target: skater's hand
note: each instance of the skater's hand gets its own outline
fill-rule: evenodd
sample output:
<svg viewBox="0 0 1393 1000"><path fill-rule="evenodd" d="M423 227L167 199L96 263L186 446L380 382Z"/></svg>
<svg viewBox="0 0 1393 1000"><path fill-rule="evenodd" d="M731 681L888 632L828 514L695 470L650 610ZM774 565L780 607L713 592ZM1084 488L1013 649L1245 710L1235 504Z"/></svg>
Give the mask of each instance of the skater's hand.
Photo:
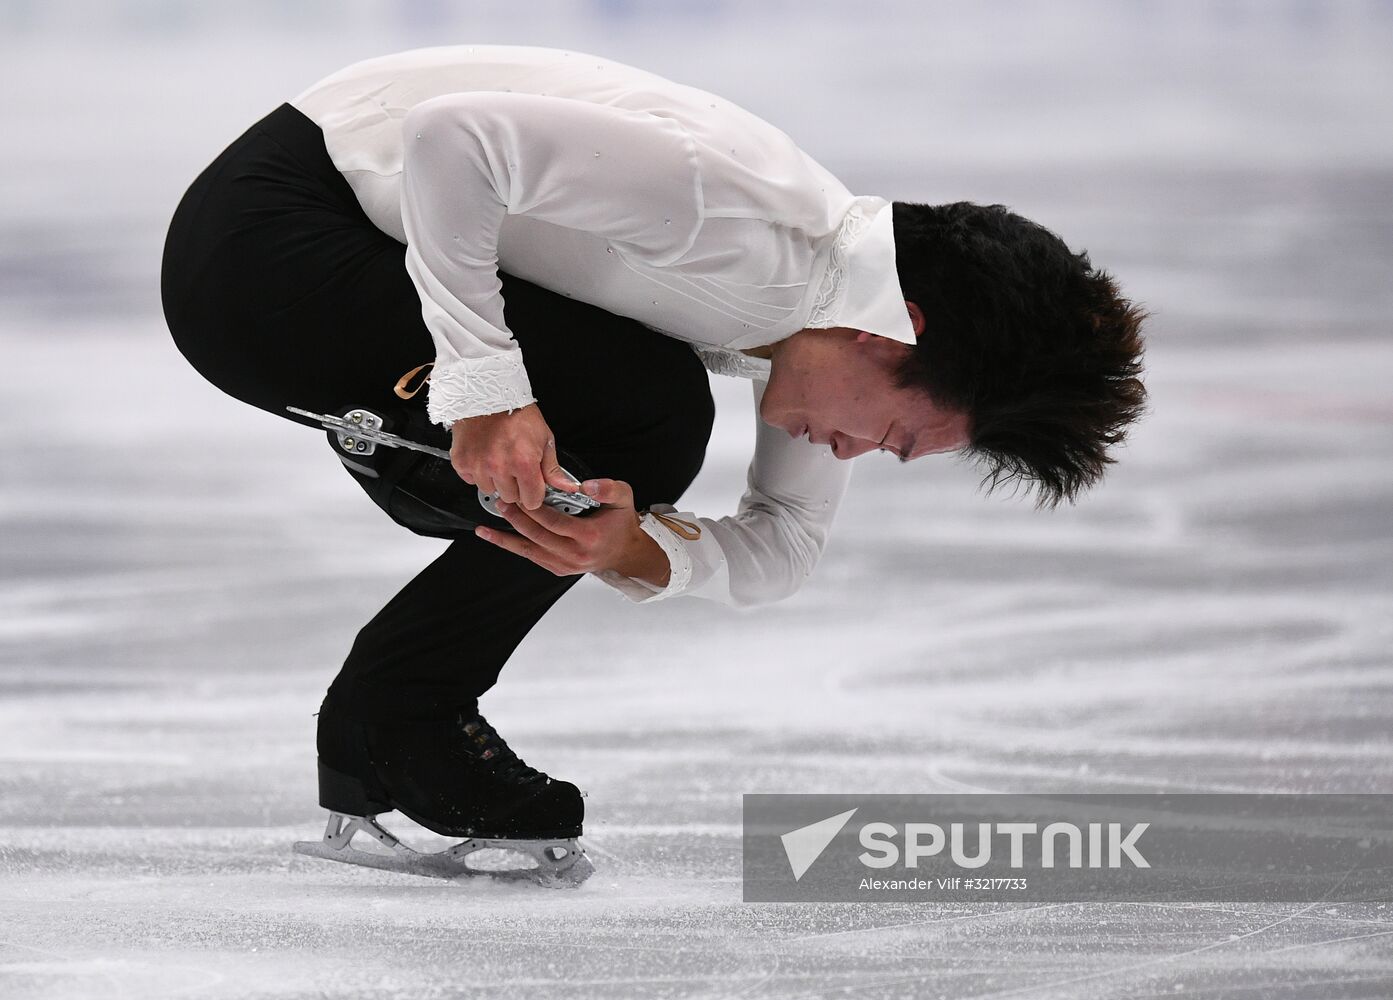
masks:
<svg viewBox="0 0 1393 1000"><path fill-rule="evenodd" d="M460 419L452 425L451 464L462 479L510 503L519 504L530 510L541 508L547 484L566 491L576 491L579 485L563 473L558 462L554 437L537 404L533 403L509 413L503 412Z"/></svg>
<svg viewBox="0 0 1393 1000"><path fill-rule="evenodd" d="M671 570L665 552L641 527L630 485L620 480L599 479L582 483L582 491L602 502L602 507L582 517L567 515L546 506L529 511L515 504L498 503L498 509L519 534L477 527L477 536L526 558L559 576L614 570L626 576L637 578L661 587L667 585Z"/></svg>

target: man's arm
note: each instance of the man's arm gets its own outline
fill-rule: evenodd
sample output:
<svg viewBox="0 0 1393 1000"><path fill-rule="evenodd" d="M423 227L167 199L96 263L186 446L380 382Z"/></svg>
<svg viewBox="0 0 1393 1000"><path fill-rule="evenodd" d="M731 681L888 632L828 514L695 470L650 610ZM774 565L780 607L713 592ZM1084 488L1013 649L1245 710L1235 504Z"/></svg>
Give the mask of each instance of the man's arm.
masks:
<svg viewBox="0 0 1393 1000"><path fill-rule="evenodd" d="M650 516L644 519L644 530L667 552L671 576L665 588L611 573L594 574L638 604L683 595L702 597L734 607L751 607L771 603L792 595L812 572L826 547L831 526L850 481L852 462L836 460L829 447L790 437L785 431L764 424L757 415L765 384L755 380L756 450L747 474L747 487L735 515L712 519L677 511L671 505L655 504L651 509L700 528L700 538L686 539Z"/></svg>
<svg viewBox="0 0 1393 1000"><path fill-rule="evenodd" d="M498 92L468 92L439 97L416 105L404 120L402 211L408 245L405 264L422 299L423 315L438 350L428 400L431 419L447 426L460 418L521 408L534 400L520 351L504 321L501 285L497 275L499 231L505 214L523 215L608 238L622 252L657 266L677 259L690 247L701 225L704 208L693 140L678 122L658 116L562 98Z"/></svg>

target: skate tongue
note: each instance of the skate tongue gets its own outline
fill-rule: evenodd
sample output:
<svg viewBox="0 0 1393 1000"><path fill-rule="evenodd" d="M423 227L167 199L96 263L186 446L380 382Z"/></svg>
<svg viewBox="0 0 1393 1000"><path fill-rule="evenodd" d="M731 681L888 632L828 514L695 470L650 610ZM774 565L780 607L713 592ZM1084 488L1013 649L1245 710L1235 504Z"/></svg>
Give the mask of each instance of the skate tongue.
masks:
<svg viewBox="0 0 1393 1000"><path fill-rule="evenodd" d="M479 713L462 711L458 719L458 724L463 735L461 750L467 756L496 771L499 777L516 781L529 781L546 777L542 773L526 764L508 745L501 735Z"/></svg>

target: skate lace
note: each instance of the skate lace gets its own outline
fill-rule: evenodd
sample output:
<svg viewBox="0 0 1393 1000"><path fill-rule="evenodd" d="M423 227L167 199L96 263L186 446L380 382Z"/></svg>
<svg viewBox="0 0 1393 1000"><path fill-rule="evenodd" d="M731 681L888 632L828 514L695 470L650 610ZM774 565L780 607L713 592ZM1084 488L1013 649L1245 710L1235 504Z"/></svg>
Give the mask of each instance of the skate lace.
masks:
<svg viewBox="0 0 1393 1000"><path fill-rule="evenodd" d="M459 745L459 752L491 769L499 778L514 781L528 781L547 777L543 773L525 763L508 745L504 739L482 716L477 714L472 716L460 715L460 727L464 738Z"/></svg>

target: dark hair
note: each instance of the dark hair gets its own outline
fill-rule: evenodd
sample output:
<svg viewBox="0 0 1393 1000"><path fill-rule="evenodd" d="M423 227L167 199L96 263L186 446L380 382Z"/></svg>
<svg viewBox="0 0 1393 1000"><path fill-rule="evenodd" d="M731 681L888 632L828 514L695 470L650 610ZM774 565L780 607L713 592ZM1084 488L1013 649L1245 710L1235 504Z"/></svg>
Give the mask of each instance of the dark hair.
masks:
<svg viewBox="0 0 1393 1000"><path fill-rule="evenodd" d="M895 375L899 386L923 390L938 406L966 411L971 426L967 455L984 463L988 494L1005 482L1037 487L1037 506L1058 506L1097 482L1113 459L1107 449L1125 440L1126 428L1143 414L1147 394L1141 381L1143 344L1140 329L1146 313L1121 296L1114 278L1092 266L1086 253L1073 253L1057 235L999 205L983 206L965 202L937 206L893 202L893 218L898 273L904 297L918 305L925 315L925 330Z"/></svg>

